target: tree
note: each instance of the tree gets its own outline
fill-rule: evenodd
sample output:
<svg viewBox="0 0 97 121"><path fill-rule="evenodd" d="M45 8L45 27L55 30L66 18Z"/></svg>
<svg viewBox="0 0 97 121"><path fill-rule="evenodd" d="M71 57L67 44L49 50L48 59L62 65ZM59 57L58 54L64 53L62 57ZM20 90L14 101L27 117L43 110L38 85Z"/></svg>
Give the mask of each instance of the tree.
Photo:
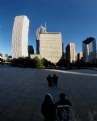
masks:
<svg viewBox="0 0 97 121"><path fill-rule="evenodd" d="M36 56L33 60L33 62L36 68L43 68L44 67L41 60L37 57Z"/></svg>

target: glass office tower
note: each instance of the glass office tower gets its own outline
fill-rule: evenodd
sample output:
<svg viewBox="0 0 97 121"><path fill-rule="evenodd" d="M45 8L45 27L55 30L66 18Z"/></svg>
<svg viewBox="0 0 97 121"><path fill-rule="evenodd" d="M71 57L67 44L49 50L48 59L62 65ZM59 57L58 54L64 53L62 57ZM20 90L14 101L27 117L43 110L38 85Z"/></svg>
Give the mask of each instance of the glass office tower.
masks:
<svg viewBox="0 0 97 121"><path fill-rule="evenodd" d="M82 42L82 44L83 56L84 62L94 63L96 58L96 42L95 38L91 37L87 38Z"/></svg>

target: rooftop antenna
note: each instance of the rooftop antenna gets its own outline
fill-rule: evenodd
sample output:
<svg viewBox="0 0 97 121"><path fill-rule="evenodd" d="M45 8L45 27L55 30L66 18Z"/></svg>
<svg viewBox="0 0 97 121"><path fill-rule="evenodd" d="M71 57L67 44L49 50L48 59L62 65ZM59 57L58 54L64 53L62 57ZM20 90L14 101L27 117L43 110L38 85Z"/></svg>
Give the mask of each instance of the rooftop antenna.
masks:
<svg viewBox="0 0 97 121"><path fill-rule="evenodd" d="M45 30L46 28L46 21L45 23Z"/></svg>

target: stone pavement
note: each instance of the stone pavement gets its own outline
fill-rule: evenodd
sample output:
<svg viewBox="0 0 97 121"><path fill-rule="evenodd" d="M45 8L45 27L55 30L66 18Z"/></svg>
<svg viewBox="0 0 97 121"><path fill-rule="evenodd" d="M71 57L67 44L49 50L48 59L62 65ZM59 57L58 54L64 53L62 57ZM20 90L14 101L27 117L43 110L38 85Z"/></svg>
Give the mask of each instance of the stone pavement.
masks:
<svg viewBox="0 0 97 121"><path fill-rule="evenodd" d="M0 65L0 121L43 121L43 117L41 114L41 104L44 99L44 97L47 93L51 93L53 97L54 102L58 101L58 97L59 93L64 92L73 104L73 110L76 116L80 115L79 116L81 119L81 121L89 121L88 116L89 111L97 111L97 93L96 95L97 89L97 71L89 70L81 69L83 70L58 71L60 70L45 70L37 69L23 68L19 68L7 67L2 65L1 67ZM48 74L51 74L56 73L59 77L59 82L57 87L55 87L49 88L47 84L46 78Z"/></svg>

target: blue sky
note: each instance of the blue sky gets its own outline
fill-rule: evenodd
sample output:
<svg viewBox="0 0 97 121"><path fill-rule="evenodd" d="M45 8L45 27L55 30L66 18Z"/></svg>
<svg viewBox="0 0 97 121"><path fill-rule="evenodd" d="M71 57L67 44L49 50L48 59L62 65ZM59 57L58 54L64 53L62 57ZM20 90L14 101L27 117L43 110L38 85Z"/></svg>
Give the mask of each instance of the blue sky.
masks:
<svg viewBox="0 0 97 121"><path fill-rule="evenodd" d="M4 54L9 53L7 54L11 55L11 50L12 34L12 30L15 16L22 15L27 15L30 21L29 35L29 39L28 43L36 48L36 30L41 24L44 25L46 21L47 27L47 31L50 32L61 32L64 45L64 52L66 45L70 42L72 42L76 44L76 52L80 52L82 49L82 41L88 37L94 37L97 41L97 0L0 0L0 53Z"/></svg>

